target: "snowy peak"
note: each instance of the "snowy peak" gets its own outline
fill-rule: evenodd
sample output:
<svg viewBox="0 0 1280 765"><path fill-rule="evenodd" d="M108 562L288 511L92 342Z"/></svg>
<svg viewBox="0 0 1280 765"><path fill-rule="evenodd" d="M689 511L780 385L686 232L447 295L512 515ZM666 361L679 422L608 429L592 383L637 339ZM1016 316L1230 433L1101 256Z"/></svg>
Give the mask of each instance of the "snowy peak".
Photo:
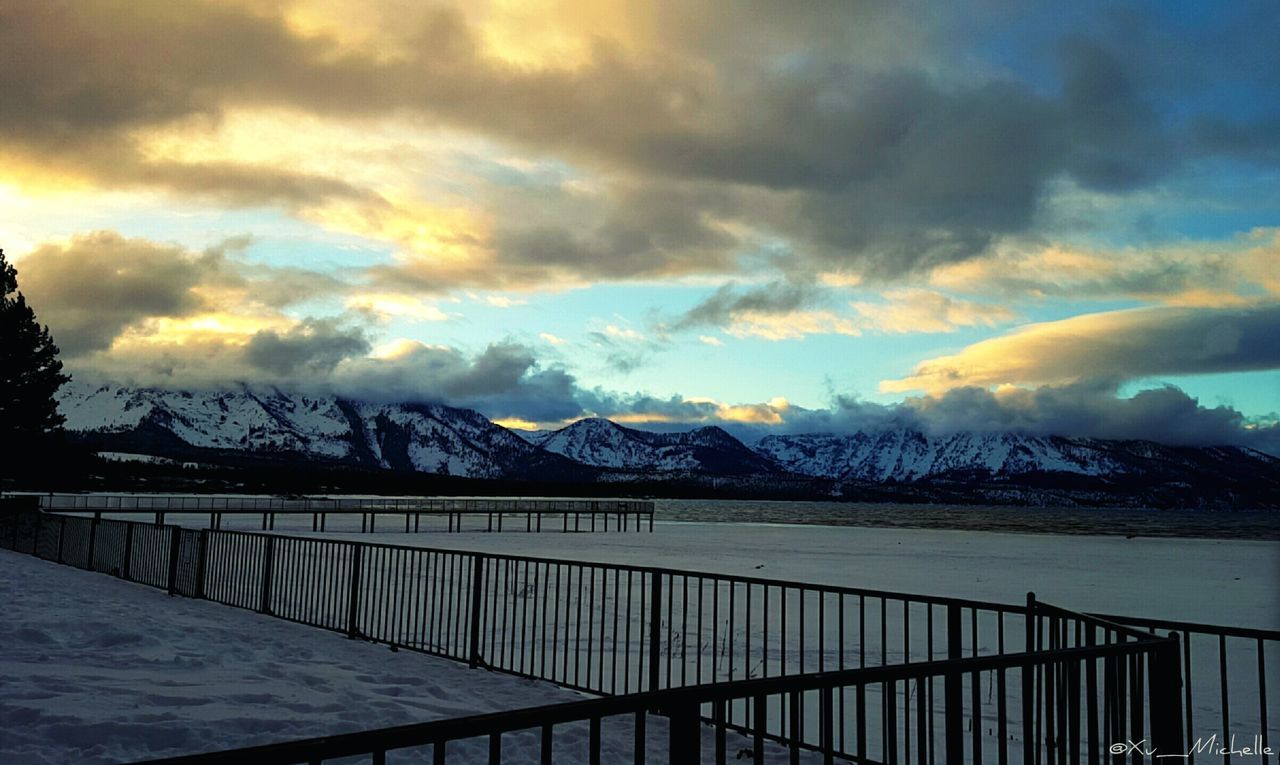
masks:
<svg viewBox="0 0 1280 765"><path fill-rule="evenodd" d="M1252 462L1273 472L1280 461L1252 450L1229 447L1174 447L1143 441L1115 441L1008 433L959 433L932 437L915 430L904 429L842 435L818 434L766 436L755 445L756 451L794 473L837 480L908 483L927 480L1006 479L1043 474L1064 474L1107 479L1139 478L1159 474L1210 472L1215 470L1233 472Z"/></svg>
<svg viewBox="0 0 1280 765"><path fill-rule="evenodd" d="M90 441L148 453L235 453L254 457L294 455L305 459L337 462L355 466L484 478L515 477L563 463L474 411L432 404L388 404L354 401L337 397L288 394L275 389L257 390L246 387L225 391L195 392L70 383L58 393L67 428Z"/></svg>
<svg viewBox="0 0 1280 765"><path fill-rule="evenodd" d="M543 448L586 465L620 470L650 472L699 472L720 475L749 475L779 472L777 466L754 452L721 428L705 427L682 433L655 433L628 428L602 418L586 418L561 429L538 437L536 442Z"/></svg>

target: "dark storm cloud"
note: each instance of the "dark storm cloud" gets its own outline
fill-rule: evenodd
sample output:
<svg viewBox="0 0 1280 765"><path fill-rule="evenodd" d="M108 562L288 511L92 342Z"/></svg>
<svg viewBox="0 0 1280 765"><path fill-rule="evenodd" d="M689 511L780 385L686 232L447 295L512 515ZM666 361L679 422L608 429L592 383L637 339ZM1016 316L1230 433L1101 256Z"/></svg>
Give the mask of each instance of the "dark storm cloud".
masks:
<svg viewBox="0 0 1280 765"><path fill-rule="evenodd" d="M247 237L234 237L200 252L141 238L127 238L110 230L75 236L65 244L47 243L39 246L19 261L20 285L41 321L48 324L64 356L75 357L110 348L114 340L129 328L148 318L180 318L221 309L219 294L235 293L242 307L259 305L274 310L320 294L341 292L345 287L332 277L296 268L276 268L245 263L233 257L251 242Z"/></svg>
<svg viewBox="0 0 1280 765"><path fill-rule="evenodd" d="M1127 398L1118 396L1115 382L1093 381L1085 383L996 392L981 388L958 388L941 395L911 398L900 404L882 405L839 396L826 409L789 408L779 425L721 423L728 430L749 443L768 434L834 433L839 434L910 429L941 437L962 432L1012 432L1038 436L1147 440L1165 444L1205 446L1224 445L1245 446L1280 456L1280 424L1251 421L1230 405L1207 407L1172 385L1146 390Z"/></svg>
<svg viewBox="0 0 1280 765"><path fill-rule="evenodd" d="M384 205L376 190L353 186L347 179L225 163L179 163L150 159L137 145L134 131L194 119L215 123L230 106L282 106L343 118L410 113L626 177L640 204L623 203L606 221L503 229L498 264L535 279L578 273L587 278L620 278L729 268L736 240L706 225L707 216L763 227L821 264L849 265L884 278L976 255L998 237L1032 230L1037 206L1053 181L1066 177L1088 189L1116 192L1150 187L1190 160L1217 154L1273 161L1258 126L1267 122L1250 116L1201 130L1201 140L1191 140L1158 111L1172 85L1157 78L1159 45L1151 41L1129 47L1092 28L1079 29L1053 46L1059 57L1053 82L1031 82L952 65L957 48L945 45L946 12L893 5L764 4L725 26L713 6L656 5L634 21L668 35L654 51L638 56L602 38L579 69L518 67L486 56L477 31L456 11L438 8L420 20L408 55L381 57L345 49L321 35L299 36L276 14L196 2L177 4L15 0L0 11L0 137L10 158L89 178L102 184L150 185L238 204L269 202L292 207L341 196ZM716 186L726 201L694 196L659 210L663 189ZM474 272L427 271L420 281L479 280ZM1245 50L1275 25L1242 26Z"/></svg>
<svg viewBox="0 0 1280 765"><path fill-rule="evenodd" d="M743 313L770 314L785 314L811 307L822 299L824 292L813 283L777 281L759 287L742 289L732 284L723 285L709 296L683 314L666 329L679 331L708 326L724 326L731 323L735 315Z"/></svg>
<svg viewBox="0 0 1280 765"><path fill-rule="evenodd" d="M309 375L325 375L333 371L341 361L367 354L372 346L361 328L342 327L333 319L309 319L285 331L261 330L254 334L244 348L244 357L247 364L254 369L283 378L302 379Z"/></svg>
<svg viewBox="0 0 1280 765"><path fill-rule="evenodd" d="M578 390L575 378L560 367L542 368L532 349L515 342L498 342L471 358L455 348L420 345L392 358L360 358L345 362L325 384L344 395L381 400L435 402L478 409L491 418L518 417L531 420L554 421L581 415L582 409L576 398Z"/></svg>
<svg viewBox="0 0 1280 765"><path fill-rule="evenodd" d="M1141 391L1130 398L1117 397L1115 383L1096 382L994 393L980 388L954 389L939 397L910 398L901 406L914 413L922 427L932 432L983 431L1009 430L1034 434L1091 437L1110 439L1141 439L1171 444L1251 446L1272 453L1280 452L1280 426L1252 423L1231 406L1206 407L1177 387L1167 386Z"/></svg>
<svg viewBox="0 0 1280 765"><path fill-rule="evenodd" d="M139 320L153 316L181 317L204 309L205 302L193 289L211 276L217 268L218 255L206 258L193 257L183 249L143 240L129 240L109 231L74 238L68 245L46 244L37 248L20 261L20 285L42 322L47 323L64 355L72 357L107 348L124 329Z"/></svg>

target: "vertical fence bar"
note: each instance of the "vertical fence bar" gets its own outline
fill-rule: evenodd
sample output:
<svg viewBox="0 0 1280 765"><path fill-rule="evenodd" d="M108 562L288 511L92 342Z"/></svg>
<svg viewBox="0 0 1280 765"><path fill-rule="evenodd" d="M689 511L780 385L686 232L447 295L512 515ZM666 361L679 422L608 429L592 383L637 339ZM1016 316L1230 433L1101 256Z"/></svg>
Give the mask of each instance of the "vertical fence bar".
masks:
<svg viewBox="0 0 1280 765"><path fill-rule="evenodd" d="M648 687L650 691L658 690L660 679L659 666L661 630L661 603L662 595L661 574L655 570L651 570L649 616L650 620L649 629L649 669Z"/></svg>
<svg viewBox="0 0 1280 765"><path fill-rule="evenodd" d="M1177 633L1170 633L1166 641L1152 653L1148 676L1152 743L1156 753L1175 754L1181 752L1183 742L1181 696L1181 651Z"/></svg>
<svg viewBox="0 0 1280 765"><path fill-rule="evenodd" d="M271 603L273 579L275 536L266 536L264 540L262 562L262 578L258 612L265 614L271 614Z"/></svg>
<svg viewBox="0 0 1280 765"><path fill-rule="evenodd" d="M349 581L348 612L348 624L347 633L349 638L356 638L359 634L358 621L360 604L362 557L363 545L359 543L351 543L352 548Z"/></svg>
<svg viewBox="0 0 1280 765"><path fill-rule="evenodd" d="M177 590L177 576L180 552L180 535L181 529L177 526L170 526L170 539L168 567L168 593L172 596L176 594Z"/></svg>
<svg viewBox="0 0 1280 765"><path fill-rule="evenodd" d="M470 646L469 661L472 668L478 667L482 661L481 652L481 621L484 573L484 558L479 555L475 555L473 563L470 605Z"/></svg>
<svg viewBox="0 0 1280 765"><path fill-rule="evenodd" d="M946 763L962 763L964 758L963 735L963 726L962 675L957 671L948 671L944 677L944 707ZM950 603L946 608L947 641L948 659L957 660L962 657L961 617L961 607Z"/></svg>

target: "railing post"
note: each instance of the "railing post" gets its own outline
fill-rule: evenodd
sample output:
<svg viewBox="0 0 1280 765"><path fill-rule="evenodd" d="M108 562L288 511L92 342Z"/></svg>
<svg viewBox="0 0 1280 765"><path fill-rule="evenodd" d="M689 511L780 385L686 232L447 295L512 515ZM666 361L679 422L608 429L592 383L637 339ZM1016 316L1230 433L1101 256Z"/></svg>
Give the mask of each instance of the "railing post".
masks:
<svg viewBox="0 0 1280 765"><path fill-rule="evenodd" d="M177 593L177 581L178 563L180 547L180 527L176 526L171 526L169 554L168 587L168 592L171 597Z"/></svg>
<svg viewBox="0 0 1280 765"><path fill-rule="evenodd" d="M1157 754L1185 753L1181 701L1182 686L1180 642L1177 633L1171 632L1168 637L1151 656L1148 677L1152 745Z"/></svg>
<svg viewBox="0 0 1280 765"><path fill-rule="evenodd" d="M1034 739L1034 710L1038 700L1034 698L1035 691L1034 680L1035 667L1032 663L1023 666L1021 671L1022 685L1022 705L1023 763L1035 763L1037 743ZM1036 611L1036 600L1033 592L1028 592L1026 600L1025 633L1025 651L1029 654L1035 652L1037 642L1036 633L1038 622Z"/></svg>
<svg viewBox="0 0 1280 765"><path fill-rule="evenodd" d="M482 610L484 567L484 557L476 555L473 562L470 599L470 640L469 651L470 667L475 668L482 664L481 618Z"/></svg>
<svg viewBox="0 0 1280 765"><path fill-rule="evenodd" d="M259 612L266 614L271 613L270 602L272 591L274 548L276 540L276 536L265 536L262 572L262 585Z"/></svg>
<svg viewBox="0 0 1280 765"><path fill-rule="evenodd" d="M207 565L208 547L208 538L209 534L208 530L200 529L198 539L197 566L195 585L194 598L205 599L205 573Z"/></svg>
<svg viewBox="0 0 1280 765"><path fill-rule="evenodd" d="M669 722L669 765L682 765L701 762L701 722L698 704L681 703L673 706L668 710Z"/></svg>
<svg viewBox="0 0 1280 765"><path fill-rule="evenodd" d="M131 581L131 567L133 546L134 524L130 521L126 527L124 557L121 574L122 578L127 581Z"/></svg>
<svg viewBox="0 0 1280 765"><path fill-rule="evenodd" d="M101 512L95 512L90 525L90 531L87 554L87 562L86 569L91 571L95 569L94 563L94 559L96 543L96 533L101 517Z"/></svg>
<svg viewBox="0 0 1280 765"><path fill-rule="evenodd" d="M361 587L361 565L363 545L359 543L352 543L351 568L349 578L348 638L357 638L359 633L358 626L359 607Z"/></svg>
<svg viewBox="0 0 1280 765"><path fill-rule="evenodd" d="M962 763L964 758L962 685L964 679L959 671L951 670L944 675L945 718L945 761L949 763ZM947 641L948 659L954 661L962 658L961 606L949 603L946 607ZM980 735L980 731L974 731L975 736Z"/></svg>
<svg viewBox="0 0 1280 765"><path fill-rule="evenodd" d="M655 691L659 689L659 668L661 623L661 600L662 594L661 573L653 569L650 573L651 580L649 626L649 671L648 686L650 691ZM675 725L674 718L671 724Z"/></svg>

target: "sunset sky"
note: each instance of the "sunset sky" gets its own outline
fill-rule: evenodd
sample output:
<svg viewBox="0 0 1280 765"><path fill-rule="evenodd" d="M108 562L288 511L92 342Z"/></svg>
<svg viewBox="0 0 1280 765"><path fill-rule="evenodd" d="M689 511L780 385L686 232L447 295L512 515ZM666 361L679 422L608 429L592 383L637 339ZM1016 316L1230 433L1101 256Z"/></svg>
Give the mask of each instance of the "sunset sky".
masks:
<svg viewBox="0 0 1280 765"><path fill-rule="evenodd" d="M512 427L555 426L592 414L653 428L726 423L741 433L848 430L906 421L934 430L1012 428L1042 433L1280 447L1280 13L1276 1L1207 3L642 2L245 0L224 2L3 0L0 4L0 245L19 270L19 283L77 378L187 388L245 383L400 400L431 400L473 407Z"/></svg>

